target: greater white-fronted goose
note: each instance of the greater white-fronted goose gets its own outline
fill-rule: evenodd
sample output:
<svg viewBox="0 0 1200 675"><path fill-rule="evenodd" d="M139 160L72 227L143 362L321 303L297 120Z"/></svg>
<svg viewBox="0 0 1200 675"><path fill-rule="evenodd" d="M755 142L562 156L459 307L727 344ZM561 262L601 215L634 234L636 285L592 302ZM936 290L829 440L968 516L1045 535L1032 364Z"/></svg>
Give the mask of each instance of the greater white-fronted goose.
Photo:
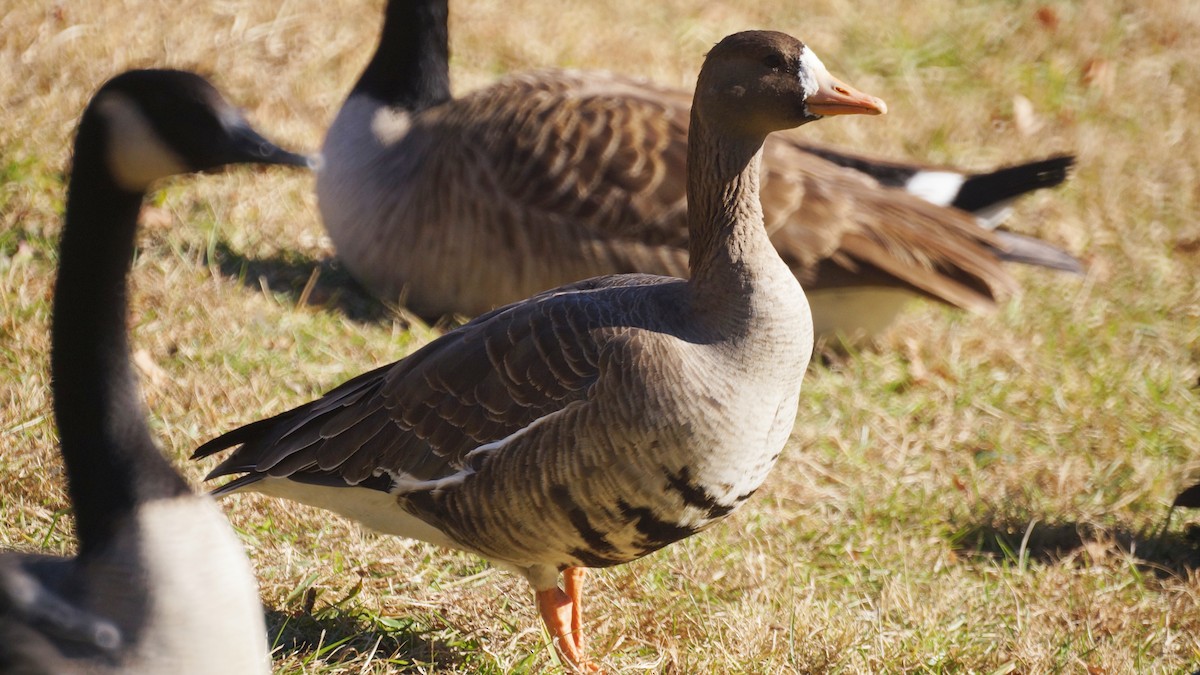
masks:
<svg viewBox="0 0 1200 675"><path fill-rule="evenodd" d="M758 187L764 139L770 132L801 125L825 115L884 112L884 103L837 81L802 43L782 33L754 31L730 35L711 50L699 75L691 121L687 175L690 279L634 274L598 277L549 291L478 317L401 360L350 380L317 401L235 430L200 447L196 458L239 445L208 477L242 474L215 492L254 490L336 511L377 530L470 551L525 576L534 587L541 615L568 661L585 664L580 606L582 569L626 563L703 529L737 508L761 485L788 438L796 415L800 384L813 347L811 315L800 284L772 246L764 226Z"/></svg>
<svg viewBox="0 0 1200 675"><path fill-rule="evenodd" d="M243 162L304 165L305 158L282 151L259 135L204 79L179 71L132 71L113 78L96 93L80 121L74 149L53 312L51 368L53 403L79 538L79 555L72 559L10 553L0 557L0 671L7 673L267 673L270 665L262 607L243 547L210 497L195 494L157 450L146 421L130 359L126 327L127 288L139 208L149 184L162 177Z"/></svg>
<svg viewBox="0 0 1200 675"><path fill-rule="evenodd" d="M690 94L607 73L546 70L515 75L457 100L451 97L448 64L448 0L389 0L378 48L326 135L316 189L323 221L347 270L376 295L430 317L454 312L472 316L551 287L600 274L638 272L681 276L687 273L687 232L684 175ZM773 242L808 292L817 335L878 332L914 293L969 310L986 311L1018 285L999 262L1006 259L1078 271L1078 263L1064 252L1040 241L986 231L969 211L984 213L1022 192L1062 181L1069 157L1005 169L1002 180L973 180L959 173L920 170L830 151L820 152L781 133L766 143L762 190L765 219ZM962 188L965 210L950 207ZM937 205L902 190L943 200Z"/></svg>

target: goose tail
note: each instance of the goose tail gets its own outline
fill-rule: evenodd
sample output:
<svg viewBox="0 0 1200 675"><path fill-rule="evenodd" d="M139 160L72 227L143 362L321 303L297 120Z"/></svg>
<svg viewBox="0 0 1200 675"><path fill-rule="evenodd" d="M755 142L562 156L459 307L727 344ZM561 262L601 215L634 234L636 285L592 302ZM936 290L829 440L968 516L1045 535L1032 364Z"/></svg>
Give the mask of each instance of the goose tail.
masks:
<svg viewBox="0 0 1200 675"><path fill-rule="evenodd" d="M994 233L1003 246L996 249L997 256L1002 260L1047 268L1080 275L1084 273L1084 267L1079 260L1064 250L1039 239L1003 230L998 230Z"/></svg>
<svg viewBox="0 0 1200 675"><path fill-rule="evenodd" d="M1046 159L1003 168L990 172L971 175L966 178L950 203L954 207L974 213L1009 203L1014 199L1026 193L1045 188L1055 187L1065 181L1075 161L1074 155L1058 155Z"/></svg>
<svg viewBox="0 0 1200 675"><path fill-rule="evenodd" d="M1065 181L1076 161L1075 156L1069 154L1055 155L1045 159L1022 163L985 172L969 173L949 168L924 168L910 164L892 162L846 153L821 146L793 140L793 145L834 164L866 174L885 186L902 189L938 206L950 206L972 213L985 228L993 229L1007 217L1012 201L1030 192L1059 185Z"/></svg>

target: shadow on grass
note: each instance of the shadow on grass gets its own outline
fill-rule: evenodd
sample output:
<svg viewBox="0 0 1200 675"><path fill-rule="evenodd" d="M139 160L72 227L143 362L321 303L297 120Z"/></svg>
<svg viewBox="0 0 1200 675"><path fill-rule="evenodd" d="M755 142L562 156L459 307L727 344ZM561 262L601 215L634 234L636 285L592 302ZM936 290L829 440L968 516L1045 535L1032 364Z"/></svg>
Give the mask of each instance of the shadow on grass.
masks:
<svg viewBox="0 0 1200 675"><path fill-rule="evenodd" d="M1029 519L984 518L979 522L963 525L954 538L956 548L961 552L981 554L1012 561L1015 565L1020 559L1042 563L1055 563L1074 556L1081 556L1085 561L1089 555L1088 545L1095 543L1108 550L1116 548L1131 555L1139 564L1159 577L1184 576L1200 567L1200 525L1192 524L1181 530L1170 530L1162 521L1140 532L1120 527L1101 527L1089 524L1070 522L1053 523L1035 522L1031 528Z"/></svg>
<svg viewBox="0 0 1200 675"><path fill-rule="evenodd" d="M267 258L249 258L233 250L225 242L217 242L213 259L222 275L236 279L249 288L259 289L265 286L271 292L286 295L298 304L330 308L341 312L351 319L360 322L377 322L394 317L395 313L364 290L334 259L317 260L292 252L286 252Z"/></svg>
<svg viewBox="0 0 1200 675"><path fill-rule="evenodd" d="M444 631L421 626L416 620L400 618L393 619L326 608L315 612L287 612L268 610L266 620L273 661L291 659L308 664L338 665L366 671L368 665L388 664L390 672L421 672L468 669L478 663L479 646L467 639L453 644L435 635Z"/></svg>

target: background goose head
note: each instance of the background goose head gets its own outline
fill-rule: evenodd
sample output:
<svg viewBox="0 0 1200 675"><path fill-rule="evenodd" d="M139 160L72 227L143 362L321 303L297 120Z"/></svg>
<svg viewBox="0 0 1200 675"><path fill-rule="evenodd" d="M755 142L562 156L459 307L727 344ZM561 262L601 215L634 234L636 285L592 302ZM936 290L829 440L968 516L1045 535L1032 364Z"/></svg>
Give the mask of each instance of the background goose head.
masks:
<svg viewBox="0 0 1200 675"><path fill-rule="evenodd" d="M210 498L195 494L157 448L148 425L130 360L126 323L128 275L142 196L154 180L180 173L211 170L235 162L306 165L305 157L281 150L251 129L243 117L201 77L181 71L134 71L117 76L100 88L83 114L76 137L54 299L51 360L53 403L79 540L79 555L72 560L20 554L0 556L0 671L51 673L269 672L269 649L256 586L240 542Z"/></svg>
<svg viewBox="0 0 1200 675"><path fill-rule="evenodd" d="M178 174L213 170L235 163L308 165L306 157L282 150L253 130L242 114L205 79L193 73L174 70L133 70L113 77L98 90L84 112L77 131L62 240L53 320L51 364L55 406L73 503L92 506L76 510L83 553L120 526L122 516L147 499L187 492L186 485L158 455L144 422L144 413L129 359L126 331L126 277L132 260L138 211L144 194L154 181ZM156 461L122 462L112 458L131 446Z"/></svg>
<svg viewBox="0 0 1200 675"><path fill-rule="evenodd" d="M80 125L80 136L87 140L86 131L95 125L103 125L104 158L117 186L129 192L143 193L154 180L182 173L212 171L234 163L280 164L307 167L312 165L309 158L280 149L255 131L238 108L232 105L203 77L190 72L173 70L134 70L115 76L100 89L85 112Z"/></svg>
<svg viewBox="0 0 1200 675"><path fill-rule="evenodd" d="M701 108L700 118L710 123L718 122L729 132L740 130L750 135L763 137L772 132L796 127L824 116L843 114L885 114L887 106L882 100L861 92L832 76L817 56L804 43L786 34L772 31L747 31L727 36L712 49L698 79L695 108Z"/></svg>

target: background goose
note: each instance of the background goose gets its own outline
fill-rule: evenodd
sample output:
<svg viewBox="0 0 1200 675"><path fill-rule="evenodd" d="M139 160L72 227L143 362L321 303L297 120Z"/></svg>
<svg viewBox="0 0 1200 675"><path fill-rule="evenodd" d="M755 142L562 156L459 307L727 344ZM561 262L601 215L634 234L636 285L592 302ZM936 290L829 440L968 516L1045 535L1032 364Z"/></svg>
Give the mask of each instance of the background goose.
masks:
<svg viewBox="0 0 1200 675"><path fill-rule="evenodd" d="M477 553L525 576L536 590L539 611L568 661L584 664L581 615L582 569L626 563L703 529L732 511L753 494L777 459L795 420L801 380L812 349L811 317L801 288L766 236L758 190L763 143L768 133L834 114L882 113L884 104L835 80L807 47L785 34L755 31L730 35L710 51L698 79L688 152L690 280L640 274L600 277L559 288L481 316L404 359L352 379L315 402L233 431L200 447L197 458L240 444L208 477L243 474L216 492L251 489L333 510L379 530Z"/></svg>
<svg viewBox="0 0 1200 675"><path fill-rule="evenodd" d="M547 70L516 75L458 100L451 99L448 68L448 0L390 0L379 46L328 132L316 188L323 221L347 269L375 294L429 316L455 312L473 315L557 285L600 274L637 271L680 276L688 272L684 174L689 94L606 73ZM970 209L986 215L1021 192L1062 182L1070 158L1058 158L1001 171L1005 180L973 180L956 173L924 171L814 149L779 134L766 144L762 191L767 228L776 247L808 291L817 334L878 332L914 293L966 309L985 311L1018 286L998 262L1007 259L1074 271L1081 269L1071 256L1038 240L987 232L968 211L947 207L963 188ZM881 179L939 199L939 205L880 183Z"/></svg>
<svg viewBox="0 0 1200 675"><path fill-rule="evenodd" d="M196 495L158 452L149 430L131 366L125 324L127 309L126 278L132 261L139 206L150 184L161 177L242 162L305 165L305 158L281 150L260 136L203 78L179 71L132 71L113 78L96 93L79 124L70 181L53 314L52 381L54 408L79 538L79 555L73 559L10 554L0 558L0 670L7 673L266 673L269 669L266 630L254 580L238 539L209 497Z"/></svg>

